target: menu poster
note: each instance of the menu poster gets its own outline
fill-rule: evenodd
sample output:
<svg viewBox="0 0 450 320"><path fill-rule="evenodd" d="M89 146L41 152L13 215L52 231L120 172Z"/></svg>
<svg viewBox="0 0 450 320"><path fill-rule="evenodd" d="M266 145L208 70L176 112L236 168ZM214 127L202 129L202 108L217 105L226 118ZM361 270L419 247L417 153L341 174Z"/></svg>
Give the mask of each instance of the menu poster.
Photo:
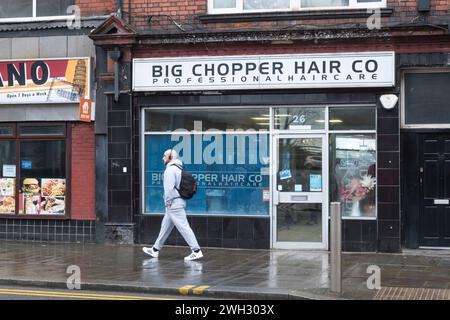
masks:
<svg viewBox="0 0 450 320"><path fill-rule="evenodd" d="M15 212L15 200L14 196L0 196L0 214L14 214Z"/></svg>
<svg viewBox="0 0 450 320"><path fill-rule="evenodd" d="M322 190L322 175L318 174L311 174L310 177L310 191L316 191L321 192Z"/></svg>
<svg viewBox="0 0 450 320"><path fill-rule="evenodd" d="M52 179L42 179L42 195L41 214L58 214L65 215L65 207L66 185L66 180L64 179L50 178Z"/></svg>
<svg viewBox="0 0 450 320"><path fill-rule="evenodd" d="M0 178L0 196L14 196L15 192L15 178Z"/></svg>
<svg viewBox="0 0 450 320"><path fill-rule="evenodd" d="M38 179L34 178L25 178L22 182L21 190L22 192L19 196L19 214L35 215L40 213L40 209L41 199L39 192L40 192L40 185Z"/></svg>
<svg viewBox="0 0 450 320"><path fill-rule="evenodd" d="M3 214L14 214L15 212L15 196L14 198L15 190L15 179L13 178L0 178L0 213Z"/></svg>
<svg viewBox="0 0 450 320"><path fill-rule="evenodd" d="M24 209L24 213L29 215L33 215L40 214L41 200L41 198L39 194L23 193L22 200L23 205L22 206Z"/></svg>

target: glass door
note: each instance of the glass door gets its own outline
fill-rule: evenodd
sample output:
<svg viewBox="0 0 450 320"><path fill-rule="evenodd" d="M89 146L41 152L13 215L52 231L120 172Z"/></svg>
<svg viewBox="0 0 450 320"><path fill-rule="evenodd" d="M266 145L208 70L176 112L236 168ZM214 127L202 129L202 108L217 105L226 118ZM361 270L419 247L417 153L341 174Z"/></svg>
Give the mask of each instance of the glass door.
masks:
<svg viewBox="0 0 450 320"><path fill-rule="evenodd" d="M294 134L296 135L279 135L274 138L274 149L273 202L274 207L273 240L273 247L291 249L328 249L328 243L328 168L326 135Z"/></svg>

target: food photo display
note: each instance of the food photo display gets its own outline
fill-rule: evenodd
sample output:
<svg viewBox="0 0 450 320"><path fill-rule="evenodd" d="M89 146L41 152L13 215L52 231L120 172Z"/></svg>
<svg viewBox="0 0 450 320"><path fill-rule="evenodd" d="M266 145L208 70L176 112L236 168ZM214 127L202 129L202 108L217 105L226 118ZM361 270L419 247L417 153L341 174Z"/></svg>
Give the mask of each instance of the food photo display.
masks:
<svg viewBox="0 0 450 320"><path fill-rule="evenodd" d="M22 187L22 210L23 214L29 214L33 215L37 214L44 215L65 215L65 209L66 185L66 179L52 178L42 178L40 182L35 178L27 178L23 180Z"/></svg>

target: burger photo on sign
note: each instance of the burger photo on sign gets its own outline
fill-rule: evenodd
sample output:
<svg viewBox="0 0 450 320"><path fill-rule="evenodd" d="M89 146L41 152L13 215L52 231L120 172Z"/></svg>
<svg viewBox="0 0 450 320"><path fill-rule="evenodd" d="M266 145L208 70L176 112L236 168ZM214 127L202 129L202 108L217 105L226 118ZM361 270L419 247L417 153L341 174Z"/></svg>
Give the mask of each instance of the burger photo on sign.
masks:
<svg viewBox="0 0 450 320"><path fill-rule="evenodd" d="M38 180L34 178L26 178L23 180L22 187L22 191L25 193L39 194L40 188Z"/></svg>

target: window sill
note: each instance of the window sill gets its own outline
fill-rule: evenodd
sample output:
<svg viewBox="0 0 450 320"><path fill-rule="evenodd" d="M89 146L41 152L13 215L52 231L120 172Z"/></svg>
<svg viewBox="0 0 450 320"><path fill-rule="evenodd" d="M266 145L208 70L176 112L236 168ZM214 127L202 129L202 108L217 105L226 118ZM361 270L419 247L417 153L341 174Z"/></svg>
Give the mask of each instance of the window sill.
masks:
<svg viewBox="0 0 450 320"><path fill-rule="evenodd" d="M238 22L270 21L283 20L306 20L329 19L334 19L363 18L367 18L373 14L373 9L345 9L343 10L328 10L306 11L271 12L245 13L221 14L210 14L199 16L200 21L204 23L215 23ZM384 9L380 9L381 16L384 17L392 15L393 9L382 8Z"/></svg>
<svg viewBox="0 0 450 320"><path fill-rule="evenodd" d="M76 17L75 15L71 15L69 16L57 16L37 17L31 17L11 18L0 18L0 24L3 23L16 23L33 22L37 22L56 21L60 21L69 20L73 21Z"/></svg>

